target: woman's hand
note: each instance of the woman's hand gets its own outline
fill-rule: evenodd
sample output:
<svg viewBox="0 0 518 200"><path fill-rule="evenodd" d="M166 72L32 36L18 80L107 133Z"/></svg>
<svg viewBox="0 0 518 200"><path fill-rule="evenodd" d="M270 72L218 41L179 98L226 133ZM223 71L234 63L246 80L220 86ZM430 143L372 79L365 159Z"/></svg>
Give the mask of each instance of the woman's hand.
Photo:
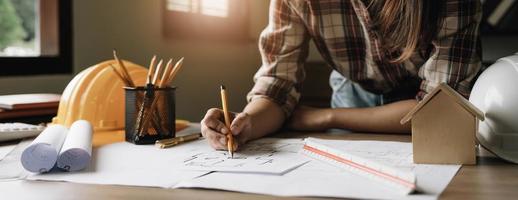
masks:
<svg viewBox="0 0 518 200"><path fill-rule="evenodd" d="M225 126L223 110L217 108L213 108L208 110L204 118L201 122L201 128L202 134L207 140L210 146L218 150L227 150L227 138L226 136L230 131L233 135L237 143L234 144L234 149L238 149L239 145L243 144L249 140L251 132L252 127L251 116L244 112L240 113L229 113L231 114L230 118L232 119L230 130Z"/></svg>
<svg viewBox="0 0 518 200"><path fill-rule="evenodd" d="M331 128L332 113L332 109L327 109L315 108L304 106L300 106L295 109L288 123L288 127L295 130L306 131L320 131L325 130Z"/></svg>

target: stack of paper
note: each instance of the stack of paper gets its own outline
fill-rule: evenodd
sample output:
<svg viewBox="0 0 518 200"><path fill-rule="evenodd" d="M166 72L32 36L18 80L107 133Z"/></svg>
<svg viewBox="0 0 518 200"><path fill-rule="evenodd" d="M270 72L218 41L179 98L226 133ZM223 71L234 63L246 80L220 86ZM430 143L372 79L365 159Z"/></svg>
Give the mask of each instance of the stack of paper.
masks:
<svg viewBox="0 0 518 200"><path fill-rule="evenodd" d="M280 141L276 139L266 139L252 143L236 154L234 159L229 159L225 151L216 151L210 148L204 140L200 140L166 149L159 149L151 145L136 145L125 142L108 145L93 150L93 162L86 170L79 172L65 173L31 174L26 179L35 180L43 180L66 181L81 183L150 186L170 188L175 187L178 183L198 177L213 171L219 171L244 172L258 174L280 175L309 161L309 159L297 153L302 144L300 140L294 140Z"/></svg>
<svg viewBox="0 0 518 200"><path fill-rule="evenodd" d="M459 165L417 165L412 163L411 156L411 144L398 142L360 141L345 141L315 140L322 144L345 151L353 151L359 155L371 155L370 159L375 159L384 163L391 163L399 169L410 171L415 174L418 194L402 195L369 179L304 155L300 152L305 144L301 139L286 139L266 138L250 142L237 152L234 159L228 159L226 152L212 150L203 139L166 149L159 149L150 145L136 145L124 142L107 145L92 150L92 161L88 168L82 171L69 173L53 172L46 174L28 174L27 179L32 180L66 181L79 183L124 185L172 188L206 188L284 196L310 196L352 198L388 199L436 198L445 188L460 167ZM199 132L199 127L178 133L179 136L194 132Z"/></svg>
<svg viewBox="0 0 518 200"><path fill-rule="evenodd" d="M416 176L418 194L404 195L367 178L344 169L339 168L318 160L313 160L300 167L281 176L257 174L244 174L217 172L179 183L176 187L194 188L206 188L284 196L309 196L351 198L384 199L401 199L426 198L435 199L443 191L459 169L461 165L429 165L413 164L411 143L396 142L362 141L321 140L315 139L321 143L340 149L369 157L384 163L391 163L400 169L413 172Z"/></svg>
<svg viewBox="0 0 518 200"><path fill-rule="evenodd" d="M11 109L9 110L28 109L54 108L58 107L61 95L57 94L47 94L43 93L41 94L26 94L4 95L0 95L0 108Z"/></svg>
<svg viewBox="0 0 518 200"><path fill-rule="evenodd" d="M159 149L151 145L136 145L125 142L121 142L97 148L92 151L92 162L85 170L76 172L62 173L58 171L45 174L30 174L26 179L34 180L66 181L80 183L92 184L146 186L168 188L183 180L190 179L206 174L209 171L184 171L180 170L184 158L180 152L188 151L188 145L182 146L177 146L180 148L163 149Z"/></svg>

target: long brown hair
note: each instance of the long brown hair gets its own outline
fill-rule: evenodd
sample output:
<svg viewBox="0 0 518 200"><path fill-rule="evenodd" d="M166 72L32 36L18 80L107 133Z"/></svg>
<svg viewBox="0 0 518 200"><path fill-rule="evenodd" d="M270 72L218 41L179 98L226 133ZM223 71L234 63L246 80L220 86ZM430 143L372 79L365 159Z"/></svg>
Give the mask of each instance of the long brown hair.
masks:
<svg viewBox="0 0 518 200"><path fill-rule="evenodd" d="M445 2L442 0L372 0L368 7L373 19L374 25L378 30L383 39L383 46L392 54L397 51L395 56L391 57L391 62L396 63L400 63L410 58L414 52L418 49L420 45L428 45L425 54L430 54L429 44L437 36L438 27L441 22L440 16Z"/></svg>

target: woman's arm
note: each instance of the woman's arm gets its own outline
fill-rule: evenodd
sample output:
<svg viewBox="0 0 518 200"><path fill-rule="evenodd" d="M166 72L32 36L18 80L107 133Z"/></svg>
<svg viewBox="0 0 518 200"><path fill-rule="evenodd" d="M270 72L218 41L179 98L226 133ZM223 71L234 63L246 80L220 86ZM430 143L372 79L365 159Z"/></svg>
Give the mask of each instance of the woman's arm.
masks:
<svg viewBox="0 0 518 200"><path fill-rule="evenodd" d="M411 132L409 123L402 125L400 124L400 120L417 104L417 100L404 100L381 106L365 108L333 108L321 109L305 107L300 107L296 109L289 123L290 127L297 130L314 131L324 130L334 128L344 129L361 132L392 133L409 133Z"/></svg>
<svg viewBox="0 0 518 200"><path fill-rule="evenodd" d="M250 133L248 133L247 140L257 139L266 135L274 132L281 128L285 120L285 116L280 106L272 101L268 99L264 98L257 98L250 102L245 108L243 112L248 114L250 117L250 121L252 125ZM233 121L233 125L237 126L232 131L238 132L242 131L240 130L238 117Z"/></svg>
<svg viewBox="0 0 518 200"><path fill-rule="evenodd" d="M297 104L300 97L300 85L304 79L305 75L303 64L308 54L310 36L306 28L304 21L298 13L299 8L305 8L305 1L270 0L269 24L263 31L259 39L259 48L261 55L262 65L254 77L254 86L247 96L248 104L241 113L236 114L231 126L232 133L241 144L251 139L262 137L279 129ZM219 149L226 149L226 139L225 135L228 131L222 121L222 113L220 109L213 108L208 111L202 122L202 133L212 147Z"/></svg>

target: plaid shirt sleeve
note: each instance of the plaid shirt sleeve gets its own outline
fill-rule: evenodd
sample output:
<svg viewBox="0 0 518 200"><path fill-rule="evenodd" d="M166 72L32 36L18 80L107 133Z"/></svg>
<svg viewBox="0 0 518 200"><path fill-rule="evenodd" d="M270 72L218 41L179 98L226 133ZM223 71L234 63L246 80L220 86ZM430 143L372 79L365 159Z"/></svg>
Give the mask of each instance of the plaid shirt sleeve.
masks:
<svg viewBox="0 0 518 200"><path fill-rule="evenodd" d="M468 98L475 78L481 67L481 57L480 41L478 29L481 18L481 6L479 0L463 0L453 1L451 0L446 3L445 17L443 23L440 27L437 39L433 42L434 48L433 52L430 57L420 69L418 74L422 80L420 87L420 91L416 98L420 100L428 93L441 83L445 82L463 96Z"/></svg>
<svg viewBox="0 0 518 200"><path fill-rule="evenodd" d="M263 64L255 75L254 78L255 85L246 97L249 102L257 98L267 98L275 102L280 105L286 116L289 116L298 102L300 97L301 83L305 77L305 72L303 66L308 54L309 35L303 21L293 7L300 1L276 0L272 0L270 4L269 23L260 35L259 44L259 48Z"/></svg>

